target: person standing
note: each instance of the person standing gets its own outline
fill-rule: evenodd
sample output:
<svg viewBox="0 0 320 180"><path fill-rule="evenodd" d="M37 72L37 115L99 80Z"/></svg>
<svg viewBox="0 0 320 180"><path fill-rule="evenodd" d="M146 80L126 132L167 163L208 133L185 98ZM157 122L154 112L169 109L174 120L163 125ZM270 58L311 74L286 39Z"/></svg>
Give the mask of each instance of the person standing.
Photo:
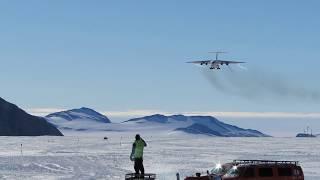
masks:
<svg viewBox="0 0 320 180"><path fill-rule="evenodd" d="M148 146L147 145L145 141L141 138L139 134L138 133L135 137L135 142L133 144L132 148L132 152L130 156L130 158L133 162L134 160L134 167L136 175L138 175L140 171L143 176L144 174L143 157L143 153L144 147Z"/></svg>

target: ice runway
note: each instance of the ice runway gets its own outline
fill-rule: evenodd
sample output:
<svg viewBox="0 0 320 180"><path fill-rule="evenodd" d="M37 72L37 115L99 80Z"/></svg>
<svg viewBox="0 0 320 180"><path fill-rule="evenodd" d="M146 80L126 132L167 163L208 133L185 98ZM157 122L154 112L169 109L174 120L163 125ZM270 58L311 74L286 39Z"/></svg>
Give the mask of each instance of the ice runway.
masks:
<svg viewBox="0 0 320 180"><path fill-rule="evenodd" d="M134 134L130 134L114 132L107 132L88 136L76 136L54 137L0 137L0 179L105 179L109 180L124 179L125 174L133 171L133 163L129 160ZM320 138L221 138L201 136L188 136L179 134L165 135L145 135L141 133L142 137L147 141L149 147L145 148L144 164L147 173L156 173L159 180L174 180L178 171L182 177L193 174L196 172L204 172L211 169L215 163L220 162L222 163L231 161L234 159L257 159L280 160L289 160L300 161L304 171L306 180L316 180L320 179ZM109 140L103 140L103 136L108 136Z"/></svg>

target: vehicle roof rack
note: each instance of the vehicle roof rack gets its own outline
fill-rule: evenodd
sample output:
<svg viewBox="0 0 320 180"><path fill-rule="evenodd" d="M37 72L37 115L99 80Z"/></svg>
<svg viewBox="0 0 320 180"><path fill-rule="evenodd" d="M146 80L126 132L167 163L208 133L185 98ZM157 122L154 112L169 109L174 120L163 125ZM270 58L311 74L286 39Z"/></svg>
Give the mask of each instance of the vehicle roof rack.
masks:
<svg viewBox="0 0 320 180"><path fill-rule="evenodd" d="M299 165L299 162L297 161L280 161L264 160L235 160L232 162L236 165L257 165L262 164L279 165L297 165L295 166Z"/></svg>

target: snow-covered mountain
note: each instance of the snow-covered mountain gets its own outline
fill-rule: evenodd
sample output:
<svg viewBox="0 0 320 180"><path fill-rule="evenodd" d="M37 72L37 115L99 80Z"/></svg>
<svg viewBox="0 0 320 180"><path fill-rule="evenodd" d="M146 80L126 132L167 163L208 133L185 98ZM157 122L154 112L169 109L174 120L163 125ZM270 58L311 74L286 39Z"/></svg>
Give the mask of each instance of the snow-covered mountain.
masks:
<svg viewBox="0 0 320 180"><path fill-rule="evenodd" d="M47 122L44 118L40 117L33 116L27 113L15 105L4 100L4 99L0 98L0 136L40 136L44 135L57 136L63 136L63 134L55 127L51 124Z"/></svg>
<svg viewBox="0 0 320 180"><path fill-rule="evenodd" d="M190 116L178 115L166 116L158 114L155 115L138 118L133 119L123 122L123 124L131 124L131 125L135 124L138 126L146 128L149 127L157 127L153 129L159 129L163 130L165 129L173 131L178 131L187 133L192 134L203 134L212 136L233 137L267 137L268 135L262 133L256 130L239 128L239 127L227 124L220 121L213 117L209 116Z"/></svg>
<svg viewBox="0 0 320 180"><path fill-rule="evenodd" d="M49 122L53 124L61 130L91 131L113 131L122 132L161 133L165 134L176 133L181 133L193 135L201 134L203 135L227 137L267 137L267 135L255 130L242 128L224 123L211 116L191 116L177 115L167 116L159 114L132 119L119 123L111 123L107 117L89 108L82 108L78 109L74 109L55 113L47 115L46 117Z"/></svg>
<svg viewBox="0 0 320 180"><path fill-rule="evenodd" d="M60 129L66 129L82 131L85 130L104 130L106 125L107 124L112 122L105 116L89 108L83 107L82 108L76 109L72 109L70 110L53 113L46 116L47 121L53 124Z"/></svg>

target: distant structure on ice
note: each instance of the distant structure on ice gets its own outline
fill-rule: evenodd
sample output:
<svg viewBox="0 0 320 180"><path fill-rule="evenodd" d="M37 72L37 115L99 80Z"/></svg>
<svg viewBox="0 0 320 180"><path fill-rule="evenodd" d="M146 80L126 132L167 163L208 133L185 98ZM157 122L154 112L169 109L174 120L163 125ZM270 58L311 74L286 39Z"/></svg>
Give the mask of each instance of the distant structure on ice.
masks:
<svg viewBox="0 0 320 180"><path fill-rule="evenodd" d="M298 137L317 137L317 136L312 134L312 129L311 129L308 127L305 129L304 128L304 133L299 133L295 136ZM310 134L309 132L309 128L310 130Z"/></svg>

